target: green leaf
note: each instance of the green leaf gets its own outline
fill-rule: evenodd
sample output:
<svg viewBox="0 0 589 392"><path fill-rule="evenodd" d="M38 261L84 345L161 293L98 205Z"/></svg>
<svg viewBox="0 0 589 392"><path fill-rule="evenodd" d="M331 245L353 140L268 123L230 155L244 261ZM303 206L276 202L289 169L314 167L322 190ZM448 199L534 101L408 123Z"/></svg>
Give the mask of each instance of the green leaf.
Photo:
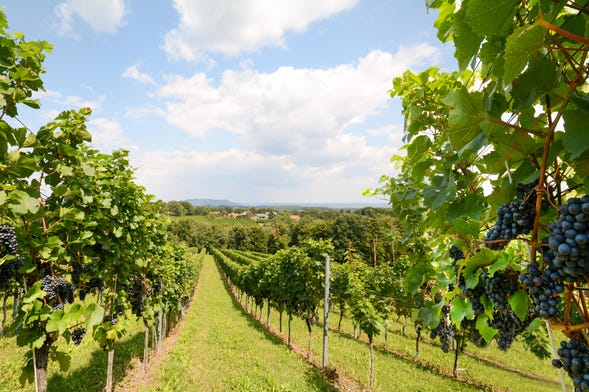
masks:
<svg viewBox="0 0 589 392"><path fill-rule="evenodd" d="M56 332L58 331L60 335L63 334L68 326L67 323L62 320L63 316L63 311L58 312L53 312L46 325L46 332Z"/></svg>
<svg viewBox="0 0 589 392"><path fill-rule="evenodd" d="M23 303L31 303L36 300L42 298L46 295L45 291L41 290L41 282L37 280L25 294L22 299Z"/></svg>
<svg viewBox="0 0 589 392"><path fill-rule="evenodd" d="M89 304L86 308L84 312L86 323L86 328L89 330L95 326L100 325L104 317L104 308L95 304Z"/></svg>
<svg viewBox="0 0 589 392"><path fill-rule="evenodd" d="M499 331L489 326L488 323L489 317L485 314L479 314L476 322L476 326L480 333L487 343L491 341L498 332Z"/></svg>
<svg viewBox="0 0 589 392"><path fill-rule="evenodd" d="M478 192L477 193L466 195L451 203L447 211L447 217L450 222L452 222L456 219L469 217L476 220L480 218L482 213L486 207L486 203L485 196ZM469 222L469 227L464 229L457 227L458 233L463 233L467 235L477 236L480 229L480 223L476 223L476 221ZM474 226L475 222L477 226L476 233Z"/></svg>
<svg viewBox="0 0 589 392"><path fill-rule="evenodd" d="M9 207L14 213L20 215L24 215L30 212L34 214L38 211L40 207L40 203L38 199L30 196L25 192L19 190L15 190L9 193L9 199L10 197Z"/></svg>
<svg viewBox="0 0 589 392"><path fill-rule="evenodd" d="M466 299L461 297L456 296L452 301L452 305L450 313L451 318L453 322L461 322L464 318L471 319L474 315L474 311L470 302L466 301Z"/></svg>
<svg viewBox="0 0 589 392"><path fill-rule="evenodd" d="M423 192L424 196L424 200L432 209L436 209L442 206L443 204L456 198L456 182L453 172L444 173L444 176L437 176L433 178L431 186L425 186Z"/></svg>
<svg viewBox="0 0 589 392"><path fill-rule="evenodd" d="M64 315L63 320L68 322L69 323L74 323L78 321L82 316L84 313L84 309L82 305L80 304L74 304L69 307L66 307L66 311Z"/></svg>
<svg viewBox="0 0 589 392"><path fill-rule="evenodd" d="M589 150L589 134L587 130L587 119L589 115L589 110L576 109L574 110L568 110L563 113L564 121L564 126L566 131L563 138L563 142L566 149L571 156L571 159L575 159L581 156L585 152Z"/></svg>
<svg viewBox="0 0 589 392"><path fill-rule="evenodd" d="M517 9L518 0L471 0L468 4L468 8L466 12L467 20L473 30L482 36L505 36L513 24L515 13Z"/></svg>
<svg viewBox="0 0 589 392"><path fill-rule="evenodd" d="M473 134L478 131L481 124L485 118L483 107L482 93L478 92L468 92L465 87L460 89L450 92L442 102L450 106L450 111L448 117L448 136L455 150L460 150L469 144L473 138Z"/></svg>
<svg viewBox="0 0 589 392"><path fill-rule="evenodd" d="M473 30L466 20L466 11L468 7L468 1L463 1L460 10L454 14L454 40L456 49L455 52L455 56L459 63L460 69L464 70L468 65L473 57L477 54L480 45L482 41L482 37Z"/></svg>
<svg viewBox="0 0 589 392"><path fill-rule="evenodd" d="M513 33L507 39L504 58L505 58L504 73L504 84L510 83L524 69L527 64L529 59L537 53L544 45L544 41L547 30L537 24L515 28Z"/></svg>
<svg viewBox="0 0 589 392"><path fill-rule="evenodd" d="M542 57L537 60L532 60L525 72L518 77L513 82L513 87L511 93L514 100L514 108L519 110L532 105L537 101L540 96L551 91L555 85L558 78L558 70L556 64L546 57Z"/></svg>
<svg viewBox="0 0 589 392"><path fill-rule="evenodd" d="M441 301L438 303L431 303L433 302L426 303L426 305L419 309L417 320L421 322L423 325L430 326L437 325L441 317L441 311L445 301Z"/></svg>
<svg viewBox="0 0 589 392"><path fill-rule="evenodd" d="M478 284L479 278L481 272L480 268L491 265L494 263L497 257L496 252L491 251L487 248L481 248L479 252L477 252L470 256L467 261L465 266L462 271L468 288L474 288Z"/></svg>
<svg viewBox="0 0 589 392"><path fill-rule="evenodd" d="M519 289L509 297L508 301L512 309L521 321L523 321L527 318L528 311L531 305L529 297L525 291L521 289Z"/></svg>
<svg viewBox="0 0 589 392"><path fill-rule="evenodd" d="M465 238L479 237L478 236L480 228L480 222L476 221L467 221L464 219L461 218L457 219L451 220L452 226L456 229L456 233Z"/></svg>

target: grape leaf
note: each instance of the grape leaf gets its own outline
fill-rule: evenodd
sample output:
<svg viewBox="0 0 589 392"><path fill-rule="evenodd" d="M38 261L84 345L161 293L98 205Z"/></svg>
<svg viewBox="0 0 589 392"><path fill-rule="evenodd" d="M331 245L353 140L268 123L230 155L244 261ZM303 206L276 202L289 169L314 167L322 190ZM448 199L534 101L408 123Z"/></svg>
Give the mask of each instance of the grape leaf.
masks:
<svg viewBox="0 0 589 392"><path fill-rule="evenodd" d="M586 120L589 115L589 111L578 109L564 111L563 115L564 119L564 124L566 131L564 135L563 142L565 147L573 159L577 158L582 155L585 151L589 150L589 139L587 129Z"/></svg>
<svg viewBox="0 0 589 392"><path fill-rule="evenodd" d="M452 305L450 313L451 318L453 322L461 322L464 318L471 319L474 315L474 311L471 303L466 301L466 299L456 296L452 301Z"/></svg>
<svg viewBox="0 0 589 392"><path fill-rule="evenodd" d="M482 94L479 92L468 92L465 87L449 93L443 102L451 107L448 117L448 134L451 142L455 150L460 150L472 141L474 131L478 131L480 125L484 119L484 115L482 102Z"/></svg>
<svg viewBox="0 0 589 392"><path fill-rule="evenodd" d="M529 297L525 291L521 289L519 289L509 297L508 301L512 309L517 316L522 322L527 318L528 310L531 305Z"/></svg>
<svg viewBox="0 0 589 392"><path fill-rule="evenodd" d="M463 1L462 5L459 11L454 14L454 40L456 49L454 54L459 64L460 69L465 69L468 65L473 56L477 54L480 45L482 41L482 37L473 30L466 20L466 10L468 7L468 1Z"/></svg>
<svg viewBox="0 0 589 392"><path fill-rule="evenodd" d="M468 22L474 31L483 36L505 36L512 25L514 20L514 16L517 9L518 0L470 0L466 13Z"/></svg>
<svg viewBox="0 0 589 392"><path fill-rule="evenodd" d="M102 322L104 315L104 308L95 304L89 304L86 308L84 313L86 322L86 329L90 329L97 325L98 325Z"/></svg>
<svg viewBox="0 0 589 392"><path fill-rule="evenodd" d="M481 314L477 317L476 326L479 331L481 335L485 340L486 342L490 342L493 338L499 331L489 326L487 322L489 318L486 314Z"/></svg>
<svg viewBox="0 0 589 392"><path fill-rule="evenodd" d="M504 58L505 58L504 71L504 83L509 83L524 69L527 64L529 59L536 54L538 50L542 49L544 45L544 40L547 30L537 24L515 28L513 34L511 34L507 39Z"/></svg>

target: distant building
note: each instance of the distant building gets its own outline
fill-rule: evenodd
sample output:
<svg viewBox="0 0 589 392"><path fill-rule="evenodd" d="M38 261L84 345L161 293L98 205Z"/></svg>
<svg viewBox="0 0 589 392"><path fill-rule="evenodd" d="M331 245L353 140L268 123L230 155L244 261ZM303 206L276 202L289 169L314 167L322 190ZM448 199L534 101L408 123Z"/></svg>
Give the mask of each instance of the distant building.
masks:
<svg viewBox="0 0 589 392"><path fill-rule="evenodd" d="M299 221L301 219L300 216L296 215L290 215L290 219L294 221Z"/></svg>
<svg viewBox="0 0 589 392"><path fill-rule="evenodd" d="M269 213L267 212L265 213L256 213L252 218L252 219L257 220L265 220L269 219Z"/></svg>

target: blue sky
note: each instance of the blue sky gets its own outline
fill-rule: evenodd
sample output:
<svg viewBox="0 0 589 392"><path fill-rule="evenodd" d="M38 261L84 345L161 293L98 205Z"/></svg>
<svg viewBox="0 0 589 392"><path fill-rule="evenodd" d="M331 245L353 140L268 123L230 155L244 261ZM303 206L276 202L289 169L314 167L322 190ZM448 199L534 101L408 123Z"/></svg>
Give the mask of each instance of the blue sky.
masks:
<svg viewBox="0 0 589 392"><path fill-rule="evenodd" d="M138 182L159 199L217 198L249 203L279 202L342 203L366 202L361 190L375 187L381 174L393 174L389 159L401 147L402 123L400 100L388 97L392 79L408 69L418 71L433 65L448 69L456 68L451 48L439 44L433 24L437 11L428 12L422 0L172 0L12 0L3 5L12 32L23 32L27 40L46 40L55 47L46 59L45 92L39 94L41 110L21 109L19 119L34 131L61 111L89 106L94 110L89 123L94 146L105 152L120 148L129 149Z"/></svg>

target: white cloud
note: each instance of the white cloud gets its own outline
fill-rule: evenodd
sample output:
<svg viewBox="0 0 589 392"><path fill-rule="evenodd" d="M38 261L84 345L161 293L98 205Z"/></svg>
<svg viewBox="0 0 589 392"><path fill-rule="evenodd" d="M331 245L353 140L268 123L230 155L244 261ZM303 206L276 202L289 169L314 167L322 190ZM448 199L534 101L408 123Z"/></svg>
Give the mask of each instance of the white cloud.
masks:
<svg viewBox="0 0 589 392"><path fill-rule="evenodd" d="M135 146L130 145L130 140L123 135L121 124L119 122L105 118L92 118L87 122L88 129L92 135L92 145L102 151L107 152L118 149L123 148L130 150L137 150Z"/></svg>
<svg viewBox="0 0 589 392"><path fill-rule="evenodd" d="M87 99L77 96L64 96L59 92L52 90L47 90L46 92L40 91L35 94L35 98L39 99L45 104L49 102L54 106L59 106L59 108L54 108L53 111L69 110L72 109L76 110L87 107L92 109L93 113L98 113L102 111L102 107L106 99L106 95L101 95L96 99Z"/></svg>
<svg viewBox="0 0 589 392"><path fill-rule="evenodd" d="M314 166L298 166L290 157L283 155L265 155L238 149L215 152L201 152L193 150L144 152L136 156L132 156L132 165L138 168L136 175L138 183L146 186L148 192L164 200L206 197L228 199L239 202L288 202L304 200L310 202L354 202L365 201L361 195L363 189L377 186L377 180L382 174L390 172L388 159L392 153L392 147L371 147L364 145L364 139L345 135L329 141L328 151L338 157L337 161L326 164L321 163Z"/></svg>
<svg viewBox="0 0 589 392"><path fill-rule="evenodd" d="M287 31L303 31L313 22L353 7L359 0L293 0L220 0L212 1L174 0L174 6L180 16L179 26L167 33L165 40L164 49L171 58L192 61L203 57L203 52L216 52L232 55L245 51L253 51L266 45L283 45L284 36Z"/></svg>
<svg viewBox="0 0 589 392"><path fill-rule="evenodd" d="M122 77L123 77L139 81L139 82L149 84L155 85L156 83L154 79L148 74L146 73L140 72L137 65L131 65L126 69L122 75Z"/></svg>
<svg viewBox="0 0 589 392"><path fill-rule="evenodd" d="M117 29L124 25L125 5L124 0L68 0L55 6L54 11L57 20L56 24L58 33L64 35L73 33L74 29L74 16L77 16L90 26L94 31L99 32L115 33Z"/></svg>
<svg viewBox="0 0 589 392"><path fill-rule="evenodd" d="M395 54L374 50L354 64L346 64L327 69L298 69L290 67L281 67L272 73L260 73L250 69L230 70L224 71L217 86L202 72L187 78L175 75L167 76L167 82L156 91L156 96L165 101L162 107L166 121L194 136L204 137L214 129L223 129L239 135L248 149L262 154L290 154L298 160L325 149L327 139L335 137L353 123L362 123L367 116L374 115L388 106L391 100L388 93L392 78L399 75L406 69L432 61L438 54L439 50L427 45L422 45L412 49L402 48Z"/></svg>

